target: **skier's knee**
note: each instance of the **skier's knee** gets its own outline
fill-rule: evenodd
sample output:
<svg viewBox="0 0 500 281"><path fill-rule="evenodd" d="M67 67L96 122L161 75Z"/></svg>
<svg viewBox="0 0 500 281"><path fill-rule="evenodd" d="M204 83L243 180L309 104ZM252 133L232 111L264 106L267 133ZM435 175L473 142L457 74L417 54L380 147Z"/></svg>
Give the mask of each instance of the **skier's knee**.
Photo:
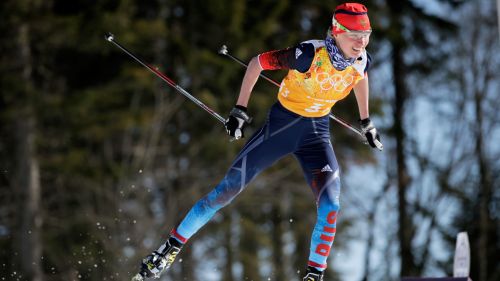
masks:
<svg viewBox="0 0 500 281"><path fill-rule="evenodd" d="M206 204L210 207L215 209L219 209L227 205L240 193L241 189L235 183L225 179L206 197Z"/></svg>
<svg viewBox="0 0 500 281"><path fill-rule="evenodd" d="M341 209L340 202L338 196L332 198L332 197L326 194L320 198L318 209L319 208L322 214L323 213L337 212Z"/></svg>
<svg viewBox="0 0 500 281"><path fill-rule="evenodd" d="M217 203L223 205L221 206L225 206L231 202L240 192L240 188L234 185L228 184L229 183L225 183L220 185L219 185L217 189L216 189L218 194L217 197L216 201Z"/></svg>
<svg viewBox="0 0 500 281"><path fill-rule="evenodd" d="M331 207L336 209L340 208L340 199L339 201L341 183L337 173L330 173L330 174L327 178L322 189L320 196L325 198L328 202L326 203L330 205L333 206Z"/></svg>

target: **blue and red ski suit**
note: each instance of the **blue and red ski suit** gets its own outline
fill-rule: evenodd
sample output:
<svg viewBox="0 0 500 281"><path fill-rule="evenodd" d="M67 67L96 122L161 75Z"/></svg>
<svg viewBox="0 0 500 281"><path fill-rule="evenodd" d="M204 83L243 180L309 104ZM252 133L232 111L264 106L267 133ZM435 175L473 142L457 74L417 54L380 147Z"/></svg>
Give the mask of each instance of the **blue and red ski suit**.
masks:
<svg viewBox="0 0 500 281"><path fill-rule="evenodd" d="M335 70L329 61L323 41L316 40L304 42L292 48L264 53L258 56L262 69L290 69L287 77L283 80L278 97L278 101L271 107L264 125L251 137L233 162L222 181L209 193L195 204L178 226L170 234L183 244L212 218L217 211L231 202L248 184L258 174L286 155L293 154L300 163L307 182L313 191L317 205L317 219L311 238L309 265L323 271L327 266L326 262L335 237L337 215L339 211L340 182L339 169L330 138L328 113L335 102L347 96L356 82L363 79L371 58L365 53L358 65L339 71Z"/></svg>

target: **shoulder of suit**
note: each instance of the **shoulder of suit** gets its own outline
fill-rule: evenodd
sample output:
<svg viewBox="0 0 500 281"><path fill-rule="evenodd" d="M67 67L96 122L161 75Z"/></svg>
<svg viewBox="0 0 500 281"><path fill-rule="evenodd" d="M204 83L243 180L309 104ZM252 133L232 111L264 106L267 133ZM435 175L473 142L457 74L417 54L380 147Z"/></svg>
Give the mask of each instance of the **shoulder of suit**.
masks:
<svg viewBox="0 0 500 281"><path fill-rule="evenodd" d="M315 40L308 40L301 43L302 44L311 44L314 48L314 50L316 50L320 48L325 47L325 44L324 40L319 40L313 39Z"/></svg>

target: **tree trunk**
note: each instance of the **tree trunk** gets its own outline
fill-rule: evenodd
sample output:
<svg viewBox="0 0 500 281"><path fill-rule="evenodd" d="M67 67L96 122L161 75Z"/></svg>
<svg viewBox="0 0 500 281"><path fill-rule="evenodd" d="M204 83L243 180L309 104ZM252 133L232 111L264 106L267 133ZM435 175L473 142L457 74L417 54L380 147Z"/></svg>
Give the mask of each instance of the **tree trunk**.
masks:
<svg viewBox="0 0 500 281"><path fill-rule="evenodd" d="M399 1L391 0L388 2L391 14L396 15L392 20L391 27L389 34L393 34L390 38L392 45L392 73L394 81L395 92L393 114L394 123L393 130L396 146L396 159L398 206L398 224L399 226L398 233L400 261L400 276L408 276L412 271L414 261L411 250L412 223L407 213L406 188L409 187L410 181L408 170L406 165L405 146L406 136L403 123L405 114L405 106L408 96L408 92L405 81L408 72L404 59L404 54L406 43L405 38L400 34L403 30L403 19L404 9L403 5L408 5Z"/></svg>
<svg viewBox="0 0 500 281"><path fill-rule="evenodd" d="M404 48L397 41L393 45L393 73L395 84L394 122L394 127L393 127L396 143L397 184L398 196L398 209L399 215L398 219L399 229L398 234L400 249L400 272L401 276L407 276L412 273L413 263L413 256L411 250L412 223L407 213L406 188L409 186L410 181L406 163L405 148L405 134L403 125L404 115L404 110L408 94L405 85L405 74L407 71L404 66L403 53Z"/></svg>
<svg viewBox="0 0 500 281"><path fill-rule="evenodd" d="M483 135L482 131L483 125L483 114L481 93L476 91L474 98L477 125L476 123L476 134L475 154L478 158L479 170L480 196L479 201L479 258L479 281L487 281L488 273L488 252L489 248L488 243L489 227L489 202L491 201L492 193L492 188L489 175L488 165L483 145Z"/></svg>
<svg viewBox="0 0 500 281"><path fill-rule="evenodd" d="M273 205L274 203L272 214L273 228L272 233L273 257L274 269L273 273L274 277L274 280L278 281L282 280L286 280L285 275L285 269L283 255L283 241L282 237L284 232L281 213L283 213L281 209L280 202L279 200L274 200Z"/></svg>
<svg viewBox="0 0 500 281"><path fill-rule="evenodd" d="M315 215L308 216L308 213L302 214L298 213L303 209L299 208L292 210L292 216L295 220L290 228L293 233L296 246L294 254L291 258L294 272L298 273L299 280L301 280L307 267L309 256L309 252L311 240L312 226L311 220L315 219ZM296 213L293 211L299 211Z"/></svg>
<svg viewBox="0 0 500 281"><path fill-rule="evenodd" d="M16 141L17 145L16 154L17 173L15 179L15 190L20 191L18 218L19 222L17 246L20 254L19 264L23 275L28 279L34 281L43 281L43 273L41 264L42 248L40 237L42 222L42 217L40 209L41 190L40 173L40 169L36 154L36 124L30 99L30 91L32 83L32 60L28 25L24 24L19 27L19 35L18 40L20 55L19 57L22 68L22 76L25 83L26 91L26 104L25 109L21 109L20 113L15 121L17 130L16 135Z"/></svg>
<svg viewBox="0 0 500 281"><path fill-rule="evenodd" d="M259 249L257 241L259 235L255 225L251 219L251 215L246 218L247 219L243 218L241 222L242 228L242 232L240 244L241 254L241 260L243 267L243 280L252 281L256 281L261 280L260 275L259 266L258 249Z"/></svg>
<svg viewBox="0 0 500 281"><path fill-rule="evenodd" d="M497 19L498 24L499 38L500 41L500 0L497 0L497 7L498 21Z"/></svg>
<svg viewBox="0 0 500 281"><path fill-rule="evenodd" d="M234 281L234 276L233 278L232 270L234 262L234 259L232 243L232 236L233 218L232 214L229 214L225 216L225 224L224 222L225 228L224 230L225 234L224 245L226 253L226 256L225 265L223 269L223 281Z"/></svg>
<svg viewBox="0 0 500 281"><path fill-rule="evenodd" d="M180 274L175 274L174 280L198 280L195 276L195 261L193 258L193 247L196 243L191 243L193 244L187 245L183 249L180 256L178 257L180 258L178 262L179 262L181 269L181 270ZM179 261L182 259L182 262ZM202 280L204 279L199 279Z"/></svg>
<svg viewBox="0 0 500 281"><path fill-rule="evenodd" d="M39 281L43 280L43 276L41 264L42 248L40 238L40 234L42 223L42 216L40 210L40 199L41 195L40 172L35 150L35 122L33 116L23 116L17 122L17 142L18 146L16 155L17 163L16 188L20 193L19 212L19 232L17 246L19 250L20 256L19 264L24 276L34 281Z"/></svg>

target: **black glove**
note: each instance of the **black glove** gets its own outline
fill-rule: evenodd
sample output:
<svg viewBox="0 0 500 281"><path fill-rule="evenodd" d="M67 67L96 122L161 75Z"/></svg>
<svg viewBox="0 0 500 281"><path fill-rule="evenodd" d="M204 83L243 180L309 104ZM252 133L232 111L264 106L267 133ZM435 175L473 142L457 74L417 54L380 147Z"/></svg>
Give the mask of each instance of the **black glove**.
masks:
<svg viewBox="0 0 500 281"><path fill-rule="evenodd" d="M372 148L377 148L382 151L383 147L383 146L380 140L380 137L376 129L373 124L369 118L365 118L367 119L359 120L359 122L362 131L365 136L368 143Z"/></svg>
<svg viewBox="0 0 500 281"><path fill-rule="evenodd" d="M225 127L228 134L236 139L244 138L244 127L251 122L252 118L246 113L247 109L246 107L240 105L236 105L231 111L228 117L225 122Z"/></svg>

